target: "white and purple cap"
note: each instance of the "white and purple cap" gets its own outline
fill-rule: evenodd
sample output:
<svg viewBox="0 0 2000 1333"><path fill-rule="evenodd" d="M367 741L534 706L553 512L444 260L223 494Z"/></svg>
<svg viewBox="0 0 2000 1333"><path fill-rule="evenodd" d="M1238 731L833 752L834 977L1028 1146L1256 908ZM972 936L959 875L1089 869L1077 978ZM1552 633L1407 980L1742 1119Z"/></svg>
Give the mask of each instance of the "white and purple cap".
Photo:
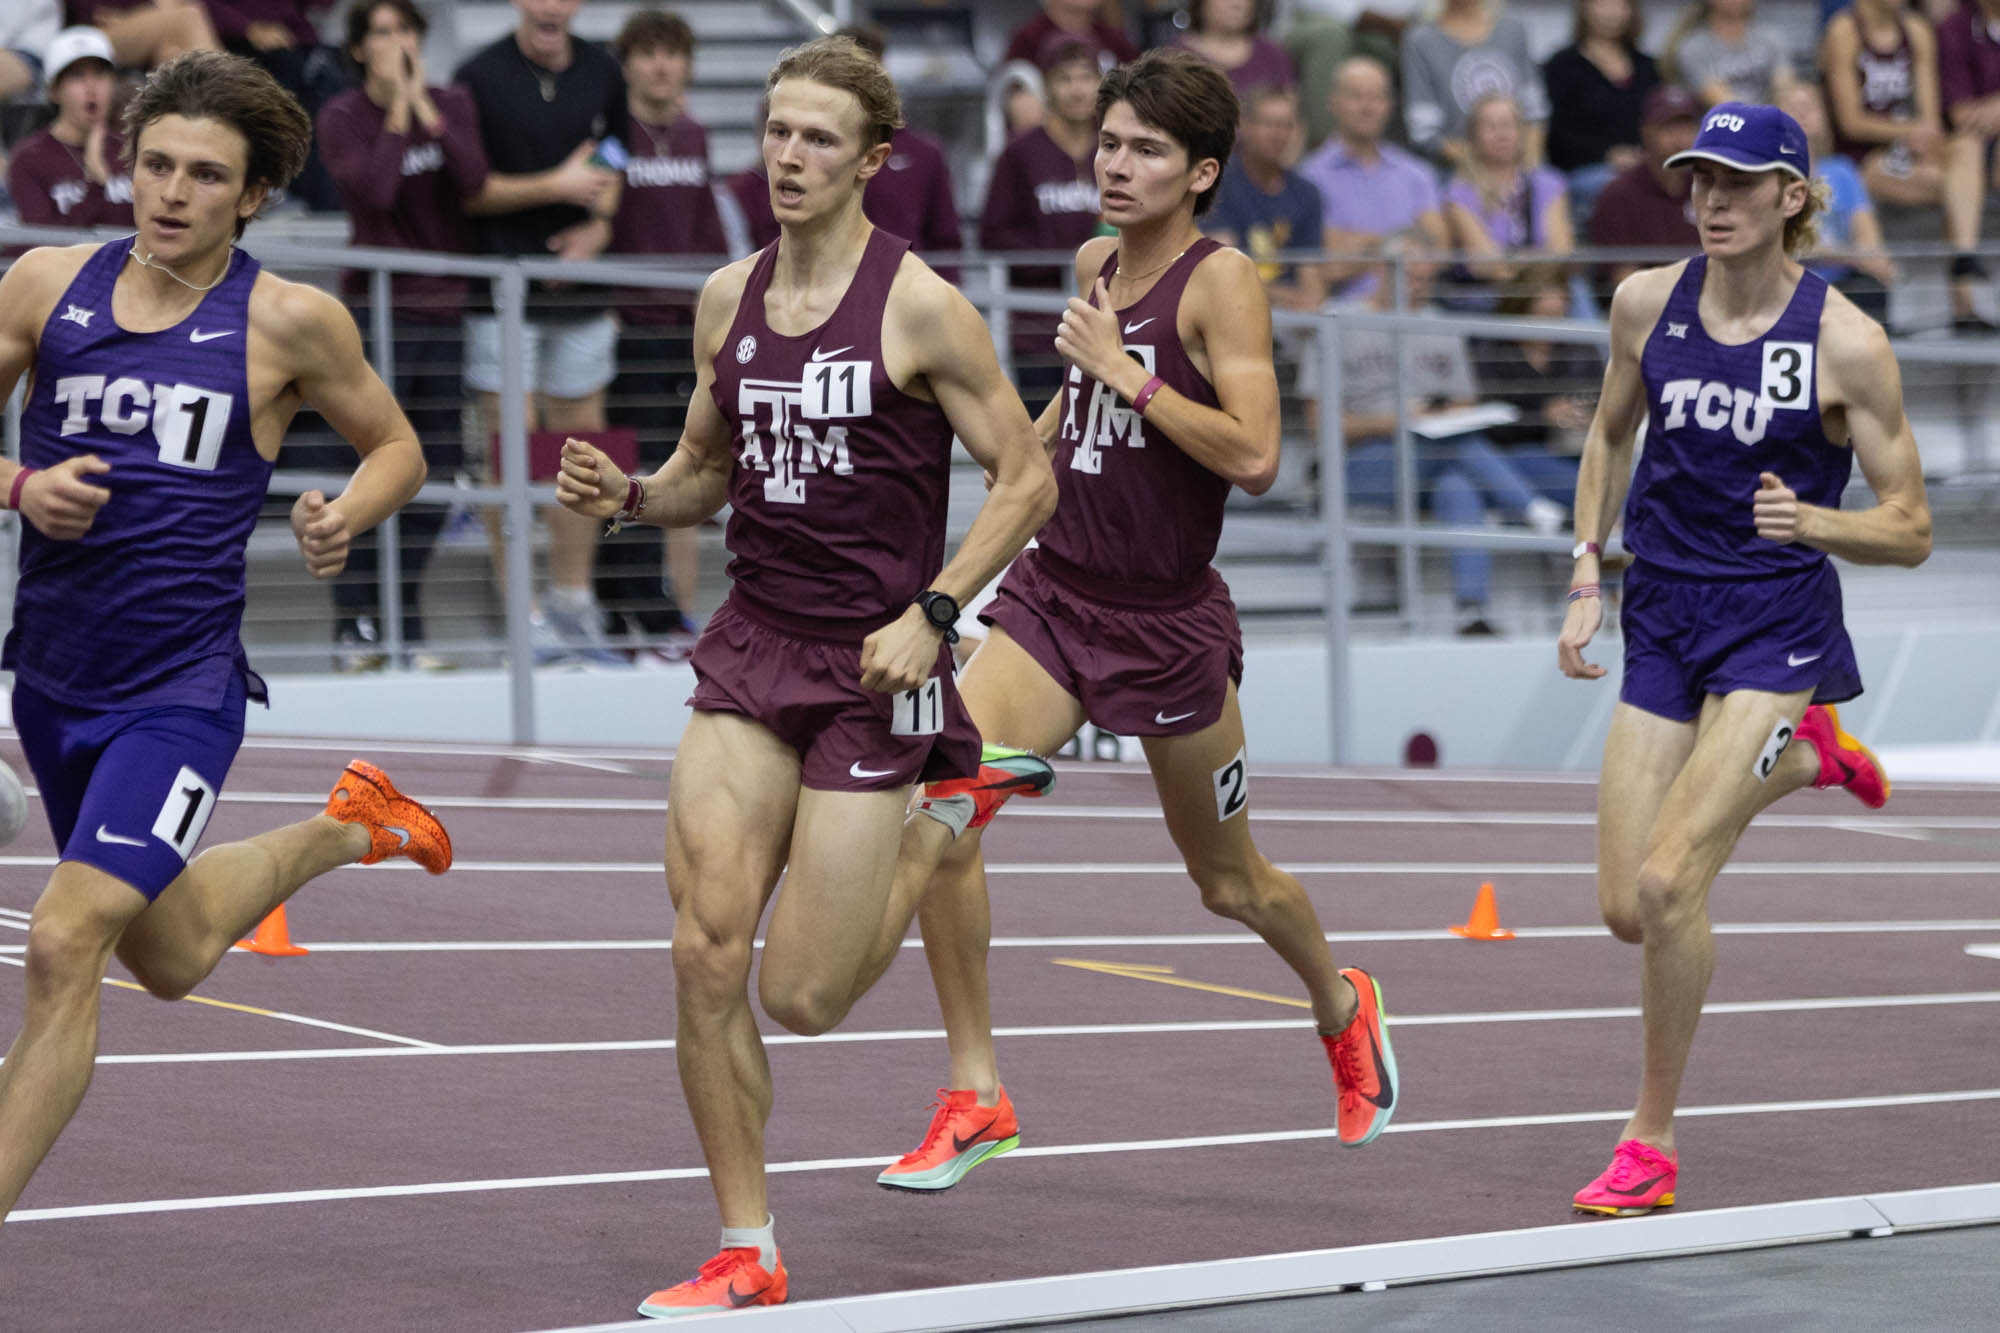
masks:
<svg viewBox="0 0 2000 1333"><path fill-rule="evenodd" d="M1726 101L1710 109L1702 118L1694 146L1667 159L1666 167L1686 166L1697 160L1707 160L1747 172L1788 171L1802 179L1809 179L1811 171L1808 144L1803 130L1791 116L1773 106Z"/></svg>

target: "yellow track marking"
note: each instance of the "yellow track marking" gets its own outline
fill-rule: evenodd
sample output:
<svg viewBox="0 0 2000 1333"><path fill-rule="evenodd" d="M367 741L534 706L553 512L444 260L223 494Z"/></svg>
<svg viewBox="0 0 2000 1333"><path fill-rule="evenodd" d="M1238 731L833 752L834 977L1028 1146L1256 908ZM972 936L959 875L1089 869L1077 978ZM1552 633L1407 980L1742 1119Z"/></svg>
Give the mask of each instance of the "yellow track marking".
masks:
<svg viewBox="0 0 2000 1333"><path fill-rule="evenodd" d="M194 995L187 995L179 1002L203 1005L271 1018L287 1017L266 1009ZM106 977L103 984L145 993L145 987L135 983L116 978Z"/></svg>
<svg viewBox="0 0 2000 1333"><path fill-rule="evenodd" d="M1173 967L1159 965L1110 962L1065 958L1051 960L1057 965L1206 992L1300 1008L1311 1009L1310 1001L1291 997L1197 981L1175 976Z"/></svg>

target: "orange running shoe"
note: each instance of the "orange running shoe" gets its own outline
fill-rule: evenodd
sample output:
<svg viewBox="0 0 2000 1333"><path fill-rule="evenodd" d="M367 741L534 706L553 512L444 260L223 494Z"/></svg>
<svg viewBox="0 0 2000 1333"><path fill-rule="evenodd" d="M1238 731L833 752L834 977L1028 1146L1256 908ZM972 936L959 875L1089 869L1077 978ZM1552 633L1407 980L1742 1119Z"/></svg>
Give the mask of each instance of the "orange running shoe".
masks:
<svg viewBox="0 0 2000 1333"><path fill-rule="evenodd" d="M1359 1147L1371 1142L1387 1126L1395 1109L1398 1085L1396 1062L1385 1023L1379 984L1362 969L1350 967L1340 971L1353 985L1359 1006L1354 1018L1340 1034L1321 1037L1331 1063L1337 1095L1337 1135L1342 1146Z"/></svg>
<svg viewBox="0 0 2000 1333"><path fill-rule="evenodd" d="M1019 1146L1019 1128L1014 1109L1003 1086L996 1106L979 1107L974 1090L937 1090L938 1105L922 1144L878 1175L877 1183L885 1188L916 1191L941 1191L952 1187L979 1163L1007 1152Z"/></svg>
<svg viewBox="0 0 2000 1333"><path fill-rule="evenodd" d="M1612 1162L1602 1174L1574 1196L1573 1207L1580 1212L1619 1217L1639 1216L1674 1204L1677 1179L1677 1154L1663 1154L1652 1146L1634 1138L1617 1143Z"/></svg>
<svg viewBox="0 0 2000 1333"><path fill-rule="evenodd" d="M453 854L449 836L439 820L424 806L402 795L379 767L357 758L346 767L329 798L325 813L337 821L359 824L368 830L373 845L361 864L375 864L393 856L404 855L433 874L441 874L451 866Z"/></svg>
<svg viewBox="0 0 2000 1333"><path fill-rule="evenodd" d="M640 1315L661 1319L720 1312L752 1306L782 1304L787 1300L788 1278L780 1255L775 1261L776 1273L768 1272L759 1263L759 1251L752 1247L724 1249L700 1267L697 1277L650 1295L637 1307Z"/></svg>
<svg viewBox="0 0 2000 1333"><path fill-rule="evenodd" d="M1845 787L1870 808L1880 809L1891 795L1891 783L1876 756L1864 744L1841 729L1835 706L1814 704L1806 710L1796 731L1796 738L1810 742L1819 756L1820 773L1812 785L1817 788Z"/></svg>
<svg viewBox="0 0 2000 1333"><path fill-rule="evenodd" d="M1055 772L1047 761L1029 751L990 743L982 745L981 765L974 776L925 784L915 806L952 829L955 835L969 829L984 828L1012 795L1034 798L1045 796L1055 783Z"/></svg>

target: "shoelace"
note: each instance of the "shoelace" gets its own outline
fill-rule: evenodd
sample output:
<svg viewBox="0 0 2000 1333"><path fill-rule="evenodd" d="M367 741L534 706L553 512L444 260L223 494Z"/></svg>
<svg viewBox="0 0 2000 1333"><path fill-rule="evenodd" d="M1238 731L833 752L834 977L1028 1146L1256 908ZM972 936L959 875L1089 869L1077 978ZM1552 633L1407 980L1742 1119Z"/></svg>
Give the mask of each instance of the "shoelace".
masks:
<svg viewBox="0 0 2000 1333"><path fill-rule="evenodd" d="M1348 1103L1362 1096L1361 1086L1364 1073L1359 1047L1359 1043L1344 1035L1333 1040L1331 1044L1331 1051L1339 1086L1339 1094L1341 1102Z"/></svg>
<svg viewBox="0 0 2000 1333"><path fill-rule="evenodd" d="M934 1102L935 1110L924 1140L918 1148L899 1159L899 1164L922 1158L941 1140L948 1128L950 1107L948 1090L941 1088L936 1091Z"/></svg>
<svg viewBox="0 0 2000 1333"><path fill-rule="evenodd" d="M757 1261L759 1256L757 1251L745 1248L724 1249L700 1266L696 1280L698 1282L733 1274L737 1269Z"/></svg>
<svg viewBox="0 0 2000 1333"><path fill-rule="evenodd" d="M1617 1145L1609 1183L1620 1186L1658 1174L1669 1166L1668 1159L1650 1146L1636 1140L1629 1140Z"/></svg>

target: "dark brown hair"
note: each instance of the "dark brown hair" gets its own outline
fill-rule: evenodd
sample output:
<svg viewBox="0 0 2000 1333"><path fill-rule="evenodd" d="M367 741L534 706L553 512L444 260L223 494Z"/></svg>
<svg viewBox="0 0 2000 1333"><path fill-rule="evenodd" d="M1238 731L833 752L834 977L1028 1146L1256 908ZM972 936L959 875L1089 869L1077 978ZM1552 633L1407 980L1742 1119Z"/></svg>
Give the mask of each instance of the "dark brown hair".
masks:
<svg viewBox="0 0 2000 1333"><path fill-rule="evenodd" d="M305 165L312 138L312 122L298 100L261 67L246 58L215 51L189 51L157 67L128 103L123 116L124 156L128 166L135 158L143 130L155 121L170 115L217 121L238 133L246 142L245 188L264 186L267 192L287 187ZM238 218L236 234L241 235L249 219Z"/></svg>
<svg viewBox="0 0 2000 1333"><path fill-rule="evenodd" d="M692 56L696 38L689 24L675 12L659 9L645 9L633 12L621 28L613 44L613 52L621 64L635 54L663 48L672 54Z"/></svg>
<svg viewBox="0 0 2000 1333"><path fill-rule="evenodd" d="M394 10L420 38L428 32L428 21L412 0L355 0L346 13L346 41L343 50L354 61L354 51L364 44L376 10L385 7Z"/></svg>
<svg viewBox="0 0 2000 1333"><path fill-rule="evenodd" d="M1617 43L1629 52L1636 52L1643 29L1644 18L1639 0L1627 0L1628 14L1625 26L1616 36ZM1573 13L1572 44L1580 48L1588 38L1588 25L1586 11L1591 0L1576 0Z"/></svg>
<svg viewBox="0 0 2000 1333"><path fill-rule="evenodd" d="M1142 124L1165 133L1188 152L1190 168L1207 158L1217 161L1217 180L1197 197L1194 210L1197 217L1207 212L1217 192L1237 134L1239 107L1237 96L1227 78L1215 66L1194 53L1174 48L1153 48L1133 62L1116 67L1102 78L1096 102L1096 116L1099 124L1116 103L1125 101Z"/></svg>
<svg viewBox="0 0 2000 1333"><path fill-rule="evenodd" d="M820 38L784 52L768 76L765 88L767 102L779 82L790 77L811 82L855 95L861 106L868 148L888 142L904 123L898 93L881 62L850 37L835 35Z"/></svg>
<svg viewBox="0 0 2000 1333"><path fill-rule="evenodd" d="M1271 0L1255 0L1252 7L1249 30L1252 35L1266 30L1271 22L1273 5ZM1208 19L1205 0L1192 0L1187 7L1189 30L1197 32L1205 32Z"/></svg>

